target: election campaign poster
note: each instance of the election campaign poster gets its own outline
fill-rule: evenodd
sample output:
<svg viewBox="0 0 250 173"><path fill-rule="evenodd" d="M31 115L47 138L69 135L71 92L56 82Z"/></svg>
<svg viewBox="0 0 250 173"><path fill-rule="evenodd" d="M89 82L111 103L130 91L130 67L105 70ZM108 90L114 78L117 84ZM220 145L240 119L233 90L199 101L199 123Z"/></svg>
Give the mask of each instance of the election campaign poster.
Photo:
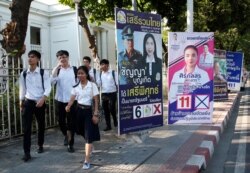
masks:
<svg viewBox="0 0 250 173"><path fill-rule="evenodd" d="M241 76L243 61L243 53L241 52L233 52L227 51L226 55L227 63L227 79L228 89L234 91L240 91L241 83Z"/></svg>
<svg viewBox="0 0 250 173"><path fill-rule="evenodd" d="M161 16L156 14L144 13L116 8L115 12L116 18L116 34L118 71L119 81L119 97L118 102L119 124L118 133L122 134L162 126L163 124L162 83L162 48L161 25Z"/></svg>
<svg viewBox="0 0 250 173"><path fill-rule="evenodd" d="M214 100L224 100L228 99L227 78L227 68L226 55L226 51L224 50L215 49L214 52Z"/></svg>
<svg viewBox="0 0 250 173"><path fill-rule="evenodd" d="M210 32L195 32L191 33L177 32L170 32L168 37L169 41L168 53L168 124L195 123L212 123L213 103L213 73L214 51L214 33Z"/></svg>

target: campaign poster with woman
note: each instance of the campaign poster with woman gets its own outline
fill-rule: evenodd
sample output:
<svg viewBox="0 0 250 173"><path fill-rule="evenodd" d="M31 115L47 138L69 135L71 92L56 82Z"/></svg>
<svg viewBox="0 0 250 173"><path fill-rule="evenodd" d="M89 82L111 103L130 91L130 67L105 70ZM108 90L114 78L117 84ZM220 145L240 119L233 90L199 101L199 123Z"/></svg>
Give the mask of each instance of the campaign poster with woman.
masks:
<svg viewBox="0 0 250 173"><path fill-rule="evenodd" d="M161 25L161 16L156 14L144 13L116 8L115 15L116 13L116 31L117 53L117 57L119 89L118 109L119 117L119 134L122 134L156 127L163 126L162 84L162 48Z"/></svg>
<svg viewBox="0 0 250 173"><path fill-rule="evenodd" d="M169 32L168 63L168 124L183 123L212 123L213 101L213 70L214 38L214 34L210 32L206 33L202 32L187 33L175 32Z"/></svg>

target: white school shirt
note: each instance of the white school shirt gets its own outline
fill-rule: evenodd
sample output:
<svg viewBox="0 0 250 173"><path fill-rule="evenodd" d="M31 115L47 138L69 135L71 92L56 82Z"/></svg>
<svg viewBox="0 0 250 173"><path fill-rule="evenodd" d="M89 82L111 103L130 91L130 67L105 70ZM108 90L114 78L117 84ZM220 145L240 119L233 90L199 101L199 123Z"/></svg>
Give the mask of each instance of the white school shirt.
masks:
<svg viewBox="0 0 250 173"><path fill-rule="evenodd" d="M91 67L89 71L90 78L91 77L95 80L91 82L95 82L97 85L99 87L101 83L100 78L100 72L97 70L96 69L96 74L94 74L94 68Z"/></svg>
<svg viewBox="0 0 250 173"><path fill-rule="evenodd" d="M154 58L150 58L147 56L146 60L146 64L147 62L149 66L149 74L152 75L152 63L155 63L155 58L153 57Z"/></svg>
<svg viewBox="0 0 250 173"><path fill-rule="evenodd" d="M117 72L115 72L115 81L112 74L112 70L110 69L106 72L102 72L101 75L101 92L104 93L112 93L117 91L116 86L117 83L118 85L118 79Z"/></svg>
<svg viewBox="0 0 250 173"><path fill-rule="evenodd" d="M98 88L97 87L95 83L88 81L86 86L83 88L80 82L76 87L75 87L72 89L71 94L75 96L76 96L76 101L77 99L78 104L85 105L86 105L90 106L92 103L93 97L99 94Z"/></svg>
<svg viewBox="0 0 250 173"><path fill-rule="evenodd" d="M32 73L29 68L28 70L27 68L26 82L26 86L25 83L23 75L23 72L21 73L19 82L20 84L20 89L19 96L20 100L24 100L24 98L26 98L32 100L37 101L43 97L44 96L48 97L50 93L51 89L50 79L49 74L47 71L44 71L43 77L44 81L44 88L43 90L42 78L40 73L40 69L41 68L37 67L36 68Z"/></svg>
<svg viewBox="0 0 250 173"><path fill-rule="evenodd" d="M75 77L75 75L74 70L72 66L71 66L67 68L61 68L59 73L58 76L54 77L52 77L52 81L51 79L52 84L56 84L56 89L55 100L65 103L68 103L70 99L71 93L72 88L77 84ZM54 67L53 72L55 69Z"/></svg>

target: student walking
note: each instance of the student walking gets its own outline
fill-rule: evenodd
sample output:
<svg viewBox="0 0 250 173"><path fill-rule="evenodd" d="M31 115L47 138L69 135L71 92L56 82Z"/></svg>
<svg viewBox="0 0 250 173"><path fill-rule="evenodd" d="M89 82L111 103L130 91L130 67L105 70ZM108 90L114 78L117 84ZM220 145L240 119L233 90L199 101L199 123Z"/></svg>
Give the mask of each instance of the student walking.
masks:
<svg viewBox="0 0 250 173"><path fill-rule="evenodd" d="M94 140L95 141L100 141L100 135L98 126L97 122L98 118L98 110L99 94L98 89L95 83L91 82L88 70L89 69L85 66L80 66L78 69L77 74L80 81L72 90L72 94L69 102L65 109L68 113L69 112L73 103L76 98L77 102L76 127L76 132L80 135L84 137L85 141L85 160L82 168L85 169L89 169L90 167L90 154L93 148L92 148ZM92 111L92 101L94 100L93 104L94 108Z"/></svg>
<svg viewBox="0 0 250 173"><path fill-rule="evenodd" d="M117 120L116 111L117 91L117 86L118 82L117 73L109 68L109 61L106 59L102 59L100 62L101 69L101 73L100 77L101 81L101 88L102 96L101 94L102 101L102 105L104 112L106 124L106 129L105 127L104 131L108 131L112 129L111 127L111 123L110 114L111 114L113 119L114 127L117 127L118 123Z"/></svg>
<svg viewBox="0 0 250 173"><path fill-rule="evenodd" d="M91 82L97 83L95 84L98 86L100 86L100 71L95 68L94 69L91 65L91 58L87 56L84 56L83 59L83 65L87 67L88 68Z"/></svg>
<svg viewBox="0 0 250 173"><path fill-rule="evenodd" d="M46 99L49 95L51 90L50 79L49 74L45 70L38 67L38 64L41 58L41 54L35 50L31 50L28 54L28 60L29 68L21 73L20 78L20 90L19 94L20 102L20 108L22 113L23 129L24 134L23 139L23 143L24 155L22 159L26 162L31 159L30 151L31 145L31 131L33 114L35 114L36 119L38 126L38 146L37 153L43 153L44 136L45 126L45 111L46 105L45 103Z"/></svg>
<svg viewBox="0 0 250 173"><path fill-rule="evenodd" d="M66 112L65 109L70 99L71 91L74 85L76 85L77 81L77 68L69 64L69 55L68 51L64 50L59 50L56 55L57 56L58 64L52 71L52 84L56 85L55 103L56 109L56 113L61 131L64 136L64 145L69 147L67 147L68 152L74 152L74 148L73 147L74 143L74 139L75 117L75 105L72 106L69 112Z"/></svg>

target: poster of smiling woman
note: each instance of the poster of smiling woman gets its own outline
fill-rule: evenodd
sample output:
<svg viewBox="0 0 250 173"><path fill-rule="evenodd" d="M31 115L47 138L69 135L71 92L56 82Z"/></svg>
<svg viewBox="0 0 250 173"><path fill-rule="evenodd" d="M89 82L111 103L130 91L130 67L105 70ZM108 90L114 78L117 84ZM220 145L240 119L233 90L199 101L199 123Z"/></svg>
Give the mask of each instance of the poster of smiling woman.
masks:
<svg viewBox="0 0 250 173"><path fill-rule="evenodd" d="M117 53L117 59L119 82L119 98L118 102L119 122L119 133L122 134L151 128L158 127L163 125L163 116L162 93L162 49L161 26L161 16L156 14L144 13L116 8L115 12L116 16L116 31Z"/></svg>
<svg viewBox="0 0 250 173"><path fill-rule="evenodd" d="M169 33L168 62L168 121L169 124L182 123L212 123L213 101L213 73L214 51L214 34L210 32L205 33L201 32L201 33L196 32L192 33L171 32Z"/></svg>

